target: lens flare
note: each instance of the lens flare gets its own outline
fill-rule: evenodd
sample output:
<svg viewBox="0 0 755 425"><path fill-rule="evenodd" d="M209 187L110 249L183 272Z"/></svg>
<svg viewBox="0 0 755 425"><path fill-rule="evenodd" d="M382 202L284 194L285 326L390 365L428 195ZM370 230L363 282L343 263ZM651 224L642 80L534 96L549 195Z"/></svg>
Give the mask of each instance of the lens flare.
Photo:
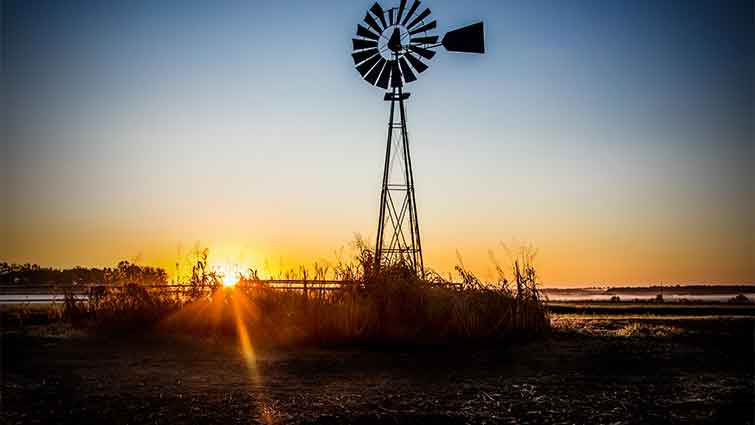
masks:
<svg viewBox="0 0 755 425"><path fill-rule="evenodd" d="M257 411L258 422L271 425L275 422L274 418L276 411L271 405L263 384L262 378L257 368L257 359L253 345L247 328L246 321L250 319L249 314L252 310L248 300L242 297L240 292L234 291L231 297L231 303L235 320L241 354L248 370L250 382L250 386L258 404L258 413Z"/></svg>

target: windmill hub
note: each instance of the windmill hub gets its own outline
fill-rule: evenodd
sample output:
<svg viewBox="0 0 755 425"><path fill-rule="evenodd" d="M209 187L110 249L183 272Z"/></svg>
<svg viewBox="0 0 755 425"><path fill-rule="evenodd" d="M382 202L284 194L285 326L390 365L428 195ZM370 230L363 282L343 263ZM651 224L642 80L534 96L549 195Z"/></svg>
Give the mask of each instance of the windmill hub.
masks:
<svg viewBox="0 0 755 425"><path fill-rule="evenodd" d="M423 275L424 271L413 176L406 123L406 112L404 102L410 95L402 90L404 85L417 80L417 76L428 69L428 62L436 55L435 48L442 46L449 52L484 53L484 31L482 22L448 32L438 44L439 37L431 32L437 28L437 22L430 18L431 12L429 8L420 11L421 1L416 0L408 7L408 0L400 0L400 5L386 10L377 2L368 10L362 23L357 26L356 38L352 39L354 51L352 55L357 70L368 83L389 91L383 98L391 103L381 196L375 259L376 268L402 263L413 268L416 273Z"/></svg>
<svg viewBox="0 0 755 425"><path fill-rule="evenodd" d="M398 26L395 27L391 36L388 42L388 46L391 51L395 53L402 52L403 48L401 41L401 30Z"/></svg>

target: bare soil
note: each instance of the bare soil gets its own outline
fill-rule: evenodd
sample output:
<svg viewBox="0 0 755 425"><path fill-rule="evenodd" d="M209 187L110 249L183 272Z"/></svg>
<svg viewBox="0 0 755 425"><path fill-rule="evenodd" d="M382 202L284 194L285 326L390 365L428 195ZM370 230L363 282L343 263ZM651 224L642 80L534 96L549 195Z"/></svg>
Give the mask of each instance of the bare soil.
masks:
<svg viewBox="0 0 755 425"><path fill-rule="evenodd" d="M167 424L204 423L467 423L630 424L667 423L754 424L755 412L753 382L753 319L652 320L599 320L576 317L556 317L552 334L537 339L496 346L437 347L380 349L373 348L256 350L253 360L246 362L234 340L182 340L162 337L114 338L65 332L61 337L29 329L3 332L2 365L1 423L11 424Z"/></svg>

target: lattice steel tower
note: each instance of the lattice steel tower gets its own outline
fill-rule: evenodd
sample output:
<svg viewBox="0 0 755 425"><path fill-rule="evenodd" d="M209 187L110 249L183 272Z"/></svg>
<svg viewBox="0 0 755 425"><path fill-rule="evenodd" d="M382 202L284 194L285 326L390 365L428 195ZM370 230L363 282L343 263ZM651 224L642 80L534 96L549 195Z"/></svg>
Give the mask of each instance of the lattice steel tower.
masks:
<svg viewBox="0 0 755 425"><path fill-rule="evenodd" d="M375 258L377 268L403 262L413 268L417 274L423 275L424 270L410 149L407 130L405 102L411 95L403 91L404 84L416 81L416 75L427 70L428 66L424 61L432 59L436 53L433 49L442 46L450 52L484 53L484 31L482 22L448 32L438 44L439 37L430 33L437 28L437 21L429 19L431 12L428 7L416 14L422 2L417 0L407 9L407 0L400 0L400 6L385 10L376 2L366 14L363 23L357 26L357 38L352 39L354 51L352 55L358 72L369 83L388 91L383 100L390 102L390 111L383 177L380 198L380 206Z"/></svg>
<svg viewBox="0 0 755 425"><path fill-rule="evenodd" d="M403 93L402 87L393 87L392 92L386 94L385 100L391 101L383 178L381 190L378 229L375 255L378 266L403 261L421 274L424 269L414 185L413 171L406 122L406 110L404 101L409 97L409 93Z"/></svg>

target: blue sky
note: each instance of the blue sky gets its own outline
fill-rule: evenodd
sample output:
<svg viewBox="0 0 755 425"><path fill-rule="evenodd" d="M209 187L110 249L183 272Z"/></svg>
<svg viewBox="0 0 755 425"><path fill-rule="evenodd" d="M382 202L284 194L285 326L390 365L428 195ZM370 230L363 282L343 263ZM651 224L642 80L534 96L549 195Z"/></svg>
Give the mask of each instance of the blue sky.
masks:
<svg viewBox="0 0 755 425"><path fill-rule="evenodd" d="M3 3L3 172L9 194L0 259L58 265L106 265L126 257L166 265L197 241L211 247L220 261L259 264L265 260L307 261L331 255L355 233L374 238L387 112L380 90L363 82L350 61L350 38L371 2L347 1L210 2L8 1ZM408 115L426 263L442 271L450 270L458 252L484 275L490 268L487 252L506 244L531 243L539 248L544 280L554 283L755 281L753 254L753 39L753 2L673 1L499 1L426 1L443 32L481 20L486 24L486 56L441 53L410 91Z"/></svg>

